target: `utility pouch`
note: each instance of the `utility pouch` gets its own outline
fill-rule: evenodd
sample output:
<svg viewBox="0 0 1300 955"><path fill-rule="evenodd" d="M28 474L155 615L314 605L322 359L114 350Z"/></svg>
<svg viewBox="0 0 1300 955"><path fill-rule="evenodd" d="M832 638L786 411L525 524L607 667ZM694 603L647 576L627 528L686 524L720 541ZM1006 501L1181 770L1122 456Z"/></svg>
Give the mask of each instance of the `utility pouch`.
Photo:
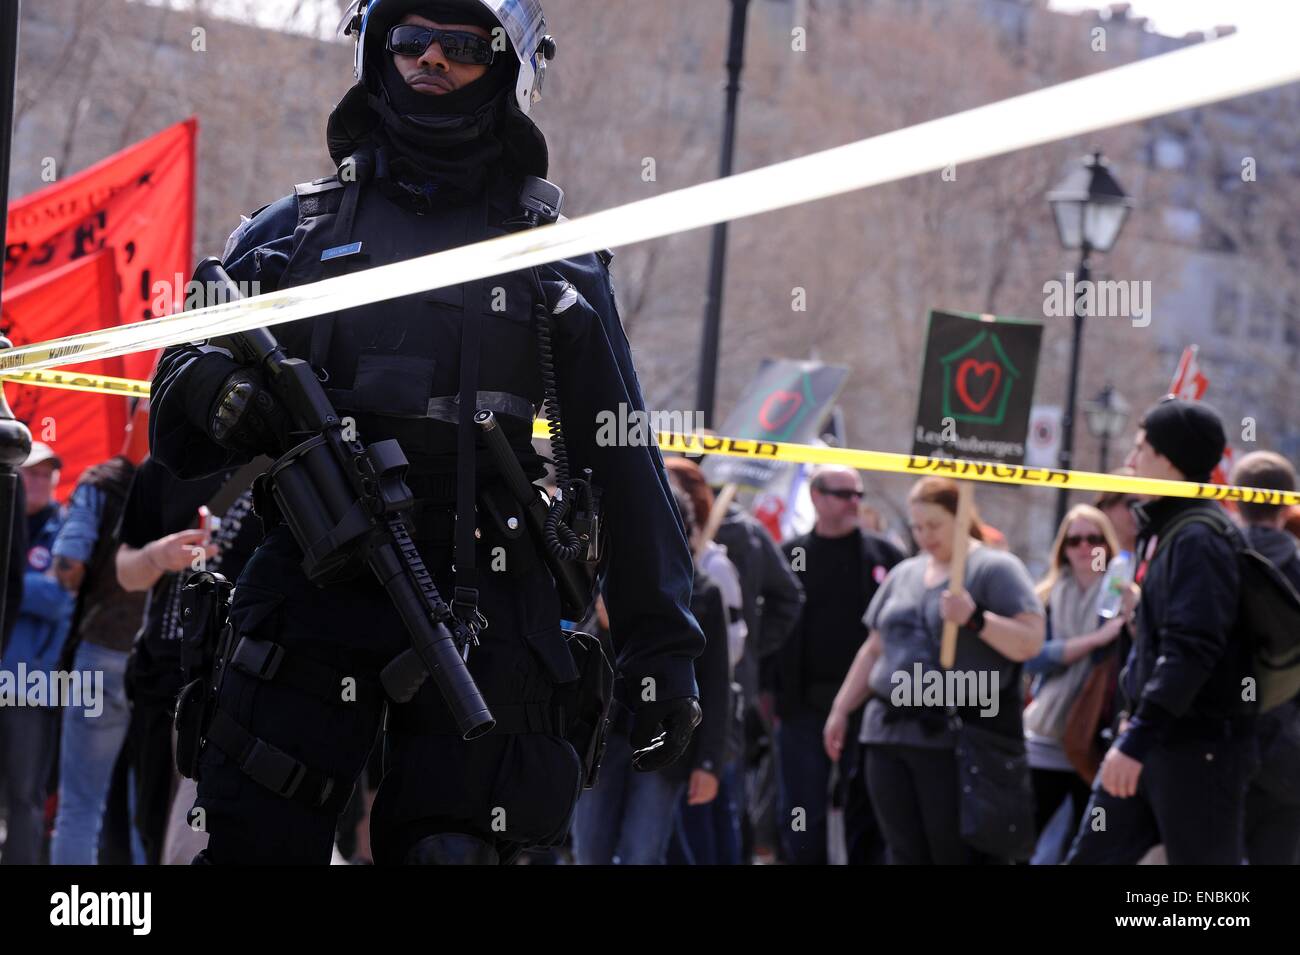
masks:
<svg viewBox="0 0 1300 955"><path fill-rule="evenodd" d="M210 722L214 713L223 670L230 653L233 633L229 618L232 584L220 574L201 572L192 575L183 586L181 596L182 619L181 658L183 687L178 698L174 724L177 735L176 759L178 771L187 778L196 779L199 759Z"/></svg>
<svg viewBox="0 0 1300 955"><path fill-rule="evenodd" d="M610 724L610 708L613 696L614 674L606 648L598 637L578 631L564 631L579 674L577 679L557 687L553 698L563 715L563 735L576 751L583 764L583 788L590 789L595 786L606 745Z"/></svg>

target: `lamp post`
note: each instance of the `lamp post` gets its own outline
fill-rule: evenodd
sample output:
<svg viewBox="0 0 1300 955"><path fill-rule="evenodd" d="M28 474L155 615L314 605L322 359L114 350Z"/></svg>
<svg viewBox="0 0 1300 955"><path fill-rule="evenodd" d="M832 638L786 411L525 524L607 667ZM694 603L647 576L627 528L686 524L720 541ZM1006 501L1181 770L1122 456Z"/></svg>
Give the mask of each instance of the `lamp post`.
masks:
<svg viewBox="0 0 1300 955"><path fill-rule="evenodd" d="M1084 407L1090 433L1100 441L1100 470L1103 474L1108 471L1109 446L1111 441L1122 436L1130 415L1130 405L1116 389L1108 382L1098 395Z"/></svg>
<svg viewBox="0 0 1300 955"><path fill-rule="evenodd" d="M710 256L710 268L697 391L697 403L707 426L713 427L720 342L720 329L728 231L728 223L722 222L714 226ZM750 0L731 0L730 38L727 65L726 107L720 163L720 178L732 175L740 78L743 65L748 7Z"/></svg>
<svg viewBox="0 0 1300 955"><path fill-rule="evenodd" d="M1076 301L1072 303L1073 331L1067 394L1062 423L1062 442L1058 465L1068 471L1073 466L1074 426L1085 309L1078 306L1090 284L1091 252L1109 252L1118 238L1133 203L1112 176L1099 151L1094 151L1048 195L1062 247L1068 250L1079 249L1080 256L1076 280ZM1056 520L1057 527L1064 518L1068 505L1069 490L1063 489L1059 492Z"/></svg>

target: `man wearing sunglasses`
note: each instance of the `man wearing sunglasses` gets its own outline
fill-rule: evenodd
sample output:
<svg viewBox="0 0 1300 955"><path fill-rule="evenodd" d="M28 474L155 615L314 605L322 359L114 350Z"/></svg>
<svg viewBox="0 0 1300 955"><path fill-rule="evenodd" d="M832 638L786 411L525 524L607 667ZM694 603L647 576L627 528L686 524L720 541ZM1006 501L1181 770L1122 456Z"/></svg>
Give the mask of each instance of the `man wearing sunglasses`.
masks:
<svg viewBox="0 0 1300 955"><path fill-rule="evenodd" d="M198 764L198 801L210 840L201 862L327 863L337 819L384 724L384 776L371 814L372 851L378 863L507 863L529 847L554 845L565 837L593 748L575 736L571 702L581 675L561 628L560 598L544 557L554 541L536 540L472 421L476 409L489 409L530 481L546 472L530 436L543 401L550 419L566 425L551 450L570 469L564 498L571 501L587 474L603 494L597 566L611 623L624 648L616 666L638 703L632 734L636 769L659 770L681 756L700 717L692 662L705 643L689 607L693 564L656 447L607 447L595 440L602 410L645 408L603 252L275 327L286 354L309 361L339 414L366 444L396 439L410 463L405 479L416 499L409 521L419 553L462 626L476 629L466 663L497 723L487 735L464 742L430 679L410 702L385 701L378 675L410 642L382 588L362 577L316 588L306 577L294 535L276 518L237 583L230 614L237 641ZM305 284L476 242L556 220L561 192L547 181L547 141L529 116L554 50L537 0L359 0L344 21L356 42L355 83L332 112L325 135L337 174L296 186L294 193L257 212L232 235L222 259L232 278L269 290ZM239 366L221 349L206 345L168 349L155 372L151 432L153 454L180 478L195 478L288 450L290 423L257 369Z"/></svg>
<svg viewBox="0 0 1300 955"><path fill-rule="evenodd" d="M890 569L904 557L888 540L861 527L862 480L858 472L847 467L825 466L814 471L809 488L817 519L812 532L788 541L782 548L804 588L805 600L798 621L775 661L776 736L781 808L778 818L787 862L794 864L827 864L827 790L833 766L822 745L822 732L834 699L868 633L862 622L869 603ZM884 847L863 782L857 744L848 748L839 764L846 844L850 865L883 861ZM806 809L806 828L792 828L792 813L799 807ZM846 738L857 741L861 707L854 716Z"/></svg>

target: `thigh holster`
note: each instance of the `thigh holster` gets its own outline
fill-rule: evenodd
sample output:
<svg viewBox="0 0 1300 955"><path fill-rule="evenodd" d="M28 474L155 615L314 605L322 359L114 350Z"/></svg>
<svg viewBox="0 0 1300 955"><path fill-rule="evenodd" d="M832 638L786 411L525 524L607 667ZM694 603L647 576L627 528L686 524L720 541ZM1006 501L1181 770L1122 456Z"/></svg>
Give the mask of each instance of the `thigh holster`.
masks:
<svg viewBox="0 0 1300 955"><path fill-rule="evenodd" d="M590 789L595 786L610 727L610 709L613 693L614 673L605 649L598 637L581 632L565 632L579 675L578 679L557 687L554 699L565 716L565 737L575 749L582 763L584 788Z"/></svg>
<svg viewBox="0 0 1300 955"><path fill-rule="evenodd" d="M252 733L233 715L217 705L205 737L239 767L244 774L268 790L315 810L341 812L351 793L351 780L337 778L307 765L272 743ZM291 651L276 643L245 635L241 637L230 655L228 666L245 677L291 688L327 705L377 707L383 705L383 693L378 683L345 674L300 652Z"/></svg>
<svg viewBox="0 0 1300 955"><path fill-rule="evenodd" d="M196 779L199 756L215 711L218 688L233 636L229 615L232 584L218 573L201 572L192 575L182 588L182 637L181 646L182 688L177 701L174 724L177 734L177 770L187 778Z"/></svg>

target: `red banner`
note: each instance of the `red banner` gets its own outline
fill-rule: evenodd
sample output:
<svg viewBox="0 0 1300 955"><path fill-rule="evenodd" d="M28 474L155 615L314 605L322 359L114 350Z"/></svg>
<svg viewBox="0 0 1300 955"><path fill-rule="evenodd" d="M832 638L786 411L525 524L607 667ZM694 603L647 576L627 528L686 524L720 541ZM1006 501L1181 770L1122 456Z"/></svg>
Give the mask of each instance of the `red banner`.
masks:
<svg viewBox="0 0 1300 955"><path fill-rule="evenodd" d="M116 324L133 322L174 312L173 302L184 299L183 284L192 266L197 119L191 118L104 160L79 173L9 205L4 271L6 288L41 277L102 249L112 253L119 282ZM124 356L122 375L148 379L157 353L151 352ZM41 335L19 325L10 336L16 345L68 334L74 330L45 323Z"/></svg>
<svg viewBox="0 0 1300 955"><path fill-rule="evenodd" d="M118 325L118 285L112 248L104 248L30 281L12 286L6 283L0 311L0 324L18 344ZM64 461L58 499L66 500L82 470L121 452L128 405L121 396L97 395L52 388L5 383L5 391L16 418L28 424L34 440L47 442ZM78 370L102 375L123 376L124 359L119 357L71 366Z"/></svg>

